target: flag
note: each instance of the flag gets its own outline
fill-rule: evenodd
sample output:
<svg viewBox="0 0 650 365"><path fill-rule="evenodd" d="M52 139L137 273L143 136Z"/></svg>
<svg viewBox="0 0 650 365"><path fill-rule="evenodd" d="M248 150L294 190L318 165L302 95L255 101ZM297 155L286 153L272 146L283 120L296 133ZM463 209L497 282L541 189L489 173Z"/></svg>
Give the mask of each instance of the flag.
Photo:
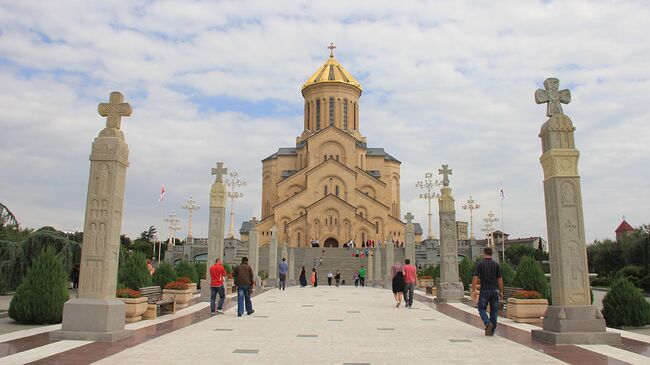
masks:
<svg viewBox="0 0 650 365"><path fill-rule="evenodd" d="M503 189L502 187L500 191L501 199L504 199L505 198Z"/></svg>
<svg viewBox="0 0 650 365"><path fill-rule="evenodd" d="M164 200L165 194L165 188L163 183L161 190L159 200L159 202L162 202L163 198Z"/></svg>

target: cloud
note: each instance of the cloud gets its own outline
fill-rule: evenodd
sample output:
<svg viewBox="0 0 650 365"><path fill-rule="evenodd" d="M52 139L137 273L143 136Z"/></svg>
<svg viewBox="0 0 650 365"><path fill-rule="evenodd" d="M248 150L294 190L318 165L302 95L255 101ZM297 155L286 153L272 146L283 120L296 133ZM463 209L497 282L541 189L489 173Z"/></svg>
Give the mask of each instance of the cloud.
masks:
<svg viewBox="0 0 650 365"><path fill-rule="evenodd" d="M623 213L633 225L648 223L645 208L650 202L647 186L650 157L647 99L650 92L649 50L646 44L650 9L643 1L610 4L577 1L567 2L466 3L446 2L408 4L389 2L257 2L168 1L48 2L25 1L0 4L0 127L2 199L26 226L52 225L65 230L82 230L91 141L105 123L95 109L114 90L121 90L135 111L122 124L130 150L123 229L130 237L161 220L157 198L162 182L169 191L163 209L175 209L187 227L186 216L179 206L192 194L202 207L195 215L194 236L206 236L211 166L222 160L249 182L236 206L237 222L260 213L261 160L281 147L293 145L302 125L300 85L326 60L329 40L337 43L336 57L363 85L359 123L371 147L382 147L402 161L402 212L412 211L426 231L426 203L418 198L415 182L444 163L454 170L452 181L459 219L470 218L460 207L470 194L483 206L474 217L477 234L483 217L492 209L500 218L499 186L504 186L504 229L514 236L546 235L539 134L546 108L534 104L533 93L547 77L555 76L572 91L572 103L563 108L576 124L587 239L611 237Z"/></svg>

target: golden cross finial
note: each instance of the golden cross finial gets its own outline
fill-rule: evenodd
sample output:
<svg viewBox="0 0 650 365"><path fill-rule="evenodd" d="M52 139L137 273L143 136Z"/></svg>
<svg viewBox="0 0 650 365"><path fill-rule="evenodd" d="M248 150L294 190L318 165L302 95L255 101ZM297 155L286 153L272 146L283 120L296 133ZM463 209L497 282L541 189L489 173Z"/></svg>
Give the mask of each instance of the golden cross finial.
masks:
<svg viewBox="0 0 650 365"><path fill-rule="evenodd" d="M326 48L330 49L330 57L334 57L334 56L333 52L336 47L334 43L332 42L330 42L330 45Z"/></svg>

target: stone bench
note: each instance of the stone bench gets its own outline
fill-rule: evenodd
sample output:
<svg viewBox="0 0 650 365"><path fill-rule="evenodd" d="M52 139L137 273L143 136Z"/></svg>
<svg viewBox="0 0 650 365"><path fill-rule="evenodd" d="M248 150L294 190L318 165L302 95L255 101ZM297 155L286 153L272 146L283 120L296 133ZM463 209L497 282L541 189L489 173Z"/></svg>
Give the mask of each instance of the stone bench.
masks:
<svg viewBox="0 0 650 365"><path fill-rule="evenodd" d="M162 300L162 289L158 286L150 286L150 287L139 288L142 296L148 299L147 311L143 315L143 319L153 319L157 318L158 314L175 313L176 311L176 304L175 300Z"/></svg>

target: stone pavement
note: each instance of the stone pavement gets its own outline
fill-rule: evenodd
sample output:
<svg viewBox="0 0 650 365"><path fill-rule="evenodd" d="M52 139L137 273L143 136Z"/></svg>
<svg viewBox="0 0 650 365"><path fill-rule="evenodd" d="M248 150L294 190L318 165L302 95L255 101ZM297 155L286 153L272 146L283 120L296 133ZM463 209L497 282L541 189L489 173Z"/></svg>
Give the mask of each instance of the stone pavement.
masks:
<svg viewBox="0 0 650 365"><path fill-rule="evenodd" d="M650 337L635 333L608 329L621 333L624 342L619 346L554 346L531 340L530 330L540 327L502 319L495 337L485 337L475 309L463 304L435 304L432 297L418 292L413 309L395 308L391 293L385 289L320 286L302 289L293 286L282 292L275 289L255 290L253 301L255 309L254 316L236 317L234 296L226 300L226 315L210 316L207 303L196 302L172 315L165 315L157 319L127 324L126 328L135 331L132 337L112 343L50 340L48 332L59 329L62 325L52 325L0 335L0 364L192 364L234 363L259 364L536 364L558 364L563 363L593 365L630 364L650 364Z"/></svg>

